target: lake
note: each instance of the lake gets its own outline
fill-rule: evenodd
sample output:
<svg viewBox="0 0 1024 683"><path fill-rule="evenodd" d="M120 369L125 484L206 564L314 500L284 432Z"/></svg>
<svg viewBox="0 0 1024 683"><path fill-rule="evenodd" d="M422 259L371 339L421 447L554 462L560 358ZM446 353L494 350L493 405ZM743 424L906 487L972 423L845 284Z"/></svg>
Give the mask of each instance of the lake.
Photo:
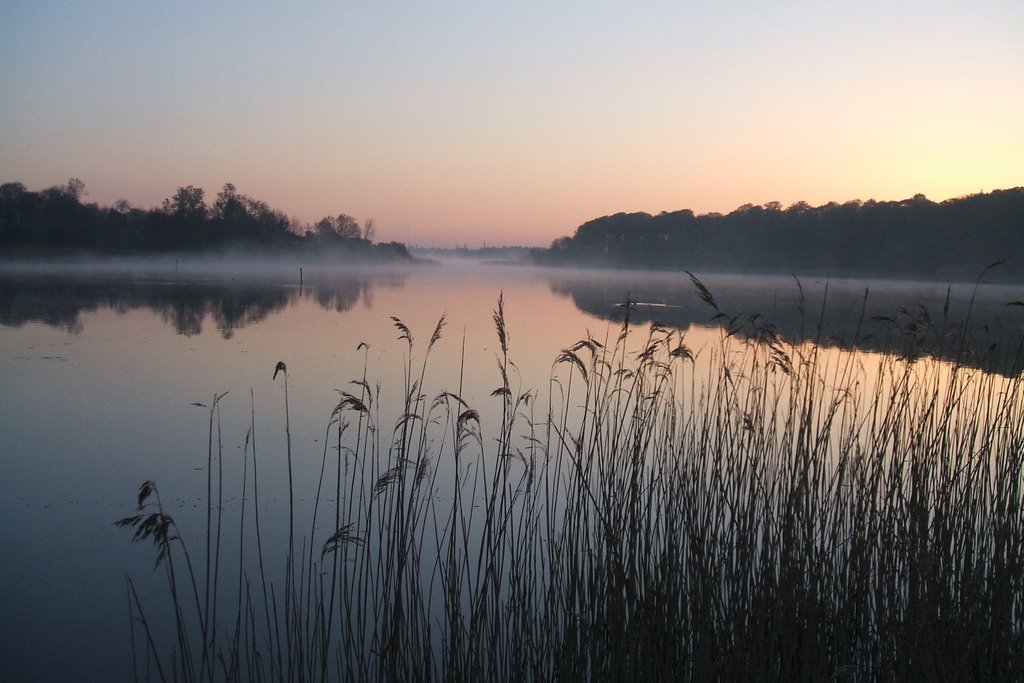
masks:
<svg viewBox="0 0 1024 683"><path fill-rule="evenodd" d="M131 532L112 523L134 513L139 484L152 479L196 557L202 557L210 455L220 443L224 509L237 509L251 441L258 446L266 547L287 547L288 473L284 456L290 435L300 543L322 544L335 528L312 513L326 448L332 447L331 418L343 390L358 395L363 376L377 399L381 438L388 443L411 377L427 400L449 390L479 414L480 439L488 445L500 436L503 405L502 350L493 319L500 297L507 337L510 396L532 390L536 421L546 414L554 364L562 351L589 337L613 347L627 310L631 318L630 354L642 352L651 321L681 334L693 360L693 383L714 382L701 363L730 339L769 338L789 351L817 345L838 368L845 354L856 353L859 366L882 363L894 353L910 354L947 371L954 359L1000 386L1011 386L1020 372L1024 286L698 274L712 299L708 301L687 274L550 270L491 264L451 262L398 269L305 267L295 264L164 261L141 264L69 265L51 269L17 263L0 266L0 659L0 680L130 680L132 676L132 618L125 576L133 577L143 605L158 616L167 598L163 570L154 571L155 548L130 542ZM287 422L284 377L274 371L280 361L287 365ZM431 335L444 315L439 341L430 346ZM238 523L236 512L228 512L225 526ZM442 469L436 495L445 495Z"/></svg>

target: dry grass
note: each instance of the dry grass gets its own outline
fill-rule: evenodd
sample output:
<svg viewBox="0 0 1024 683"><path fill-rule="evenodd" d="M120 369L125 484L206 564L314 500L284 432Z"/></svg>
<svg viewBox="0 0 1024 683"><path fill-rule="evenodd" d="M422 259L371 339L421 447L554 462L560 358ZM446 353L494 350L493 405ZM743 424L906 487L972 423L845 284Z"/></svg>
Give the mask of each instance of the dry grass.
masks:
<svg viewBox="0 0 1024 683"><path fill-rule="evenodd" d="M482 434L480 414L451 390L425 395L430 351L441 338L443 317L418 362L410 329L394 320L407 349L403 410L387 425L378 414L379 398L364 376L339 396L322 459L320 485L334 478L333 534L304 537L301 551L289 540L284 588L267 587L261 546L257 566L239 560L239 591L232 606L216 592L220 524L207 530L214 540L200 581L151 481L139 493L139 515L118 522L156 543L178 619L175 642L155 643L135 592L130 590L141 672L166 680L796 680L1024 680L1024 515L1021 470L1024 453L1024 403L1021 382L918 356L910 338L907 357L831 351L814 344L790 347L758 318L730 321L717 346L693 351L676 333L656 325L638 332L626 321L613 339L584 338L558 354L548 386L538 393L517 388L501 299L494 316L498 336L501 419L494 437ZM931 323L952 344L961 344L953 325ZM694 277L700 296L723 318L709 290ZM253 493L258 494L253 443ZM211 407L211 443L217 430Z"/></svg>

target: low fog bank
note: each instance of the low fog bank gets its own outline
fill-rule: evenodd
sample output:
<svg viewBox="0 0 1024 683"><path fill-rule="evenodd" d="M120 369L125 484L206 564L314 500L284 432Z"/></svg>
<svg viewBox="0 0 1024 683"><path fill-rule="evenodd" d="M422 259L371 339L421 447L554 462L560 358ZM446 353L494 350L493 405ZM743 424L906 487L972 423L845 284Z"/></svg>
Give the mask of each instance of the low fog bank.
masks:
<svg viewBox="0 0 1024 683"><path fill-rule="evenodd" d="M414 246L409 248L410 253L416 257L450 263L464 262L500 265L515 265L534 262L532 255L538 249L520 246L471 248L464 246L448 248Z"/></svg>
<svg viewBox="0 0 1024 683"><path fill-rule="evenodd" d="M578 309L609 321L622 321L628 300L632 324L659 324L685 331L695 326L716 326L742 338L777 337L796 345L809 342L826 346L902 353L907 356L932 355L1011 376L1019 374L1024 355L1024 285L983 281L942 283L932 280L887 279L860 277L836 278L714 273L700 274L612 270L552 270L548 280L554 293L570 298Z"/></svg>
<svg viewBox="0 0 1024 683"><path fill-rule="evenodd" d="M794 274L742 274L702 270L692 275L685 272L575 268L551 268L547 277L553 292L573 298L581 308L607 310L610 303L624 304L628 300L639 308L663 308L689 312L688 322L709 322L719 312L702 299L695 279L705 286L725 318L756 315L772 322L798 314L806 325L812 326L824 311L842 311L845 319L916 314L926 310L933 321L945 317L954 320L981 316L1008 321L1018 328L1024 323L1024 284L993 281L986 276L973 281L885 278L862 276L829 277Z"/></svg>
<svg viewBox="0 0 1024 683"><path fill-rule="evenodd" d="M282 280L295 282L328 279L336 275L359 273L403 272L431 265L427 260L413 258L401 259L360 258L346 255L342 260L329 253L306 253L274 254L239 249L199 253L167 253L139 256L126 256L80 252L41 257L35 256L0 256L0 275L20 277L38 276L91 277L147 277L222 279Z"/></svg>

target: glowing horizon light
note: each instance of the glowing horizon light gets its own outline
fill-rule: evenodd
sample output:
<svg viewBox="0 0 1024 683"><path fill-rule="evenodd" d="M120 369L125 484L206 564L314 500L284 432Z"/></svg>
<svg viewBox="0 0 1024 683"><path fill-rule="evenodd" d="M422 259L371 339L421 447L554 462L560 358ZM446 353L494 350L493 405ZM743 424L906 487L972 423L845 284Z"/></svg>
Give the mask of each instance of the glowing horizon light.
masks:
<svg viewBox="0 0 1024 683"><path fill-rule="evenodd" d="M89 200L108 206L123 198L142 208L157 206L178 187L192 184L214 197L225 182L306 223L341 212L377 222L379 238L417 243L546 245L590 219L620 211L726 213L744 204L902 199L920 193L935 201L1024 184L1024 44L1017 28L1024 25L1024 5L995 0L938 7L918 3L766 8L754 5L714 8L675 3L626 8L598 2L583 12L533 3L490 7L443 3L427 7L318 6L301 12L260 2L244 14L199 4L183 8L122 7L108 1L60 7L17 0L0 7L0 92L0 182L18 181L38 190L79 176L87 185Z"/></svg>

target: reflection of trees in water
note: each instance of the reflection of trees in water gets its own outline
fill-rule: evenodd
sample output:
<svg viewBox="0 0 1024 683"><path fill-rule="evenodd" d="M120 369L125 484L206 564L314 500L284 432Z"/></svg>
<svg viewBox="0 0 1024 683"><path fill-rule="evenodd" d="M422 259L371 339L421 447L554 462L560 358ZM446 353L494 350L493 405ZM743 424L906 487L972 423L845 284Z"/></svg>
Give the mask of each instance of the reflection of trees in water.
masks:
<svg viewBox="0 0 1024 683"><path fill-rule="evenodd" d="M163 322L171 324L177 333L188 336L201 334L202 324L205 315L205 306L197 307L195 301L180 300L171 302L160 311Z"/></svg>
<svg viewBox="0 0 1024 683"><path fill-rule="evenodd" d="M563 277L553 273L550 280L551 291L571 298L579 310L606 320L622 321L625 299L638 303L631 307L631 321L641 324L656 322L682 330L695 325L714 325L742 338L756 338L768 332L793 345L811 342L847 350L854 348L913 356L929 355L1008 375L1020 373L1024 340L1024 307L1009 304L1023 297L1020 288L960 284L949 288L945 285L922 283L823 281L798 282L792 278L709 277L704 281L723 315L716 316L716 311L701 299L693 283L686 276L590 277Z"/></svg>
<svg viewBox="0 0 1024 683"><path fill-rule="evenodd" d="M350 275L337 277L326 283L322 283L302 292L304 296L313 300L325 310L340 312L346 312L362 301L364 308L368 310L372 308L373 288L378 287L401 288L405 283L405 276L397 274L384 274L371 277Z"/></svg>
<svg viewBox="0 0 1024 683"><path fill-rule="evenodd" d="M78 289L73 283L61 282L47 282L45 288L38 288L21 281L0 279L0 324L8 326L19 326L28 321L40 322L47 325L64 329L70 334L76 335L84 329L79 317L81 312L97 310L95 304L90 308L83 308Z"/></svg>
<svg viewBox="0 0 1024 683"><path fill-rule="evenodd" d="M338 312L344 312L350 310L359 300L362 290L362 284L350 282L345 286L328 289L318 287L310 290L306 293L306 297L312 299L325 310L332 310Z"/></svg>
<svg viewBox="0 0 1024 683"><path fill-rule="evenodd" d="M179 334L189 336L201 334L207 317L212 320L221 337L229 340L237 329L256 324L296 303L302 298L311 299L327 311L347 312L361 300L369 307L373 286L399 287L404 285L404 277L398 275L378 276L350 275L300 289L292 286L266 285L251 281L209 281L53 278L33 277L0 279L0 325L19 326L27 322L38 322L77 334L83 330L82 315L105 308L120 313L141 309L154 311Z"/></svg>
<svg viewBox="0 0 1024 683"><path fill-rule="evenodd" d="M272 314L287 308L295 300L295 292L282 288L272 288L249 285L200 285L162 292L161 300L147 300L134 307L144 307L158 312L164 322L170 324L178 334L189 336L201 334L204 321L209 315L223 339L233 338L235 330L260 322Z"/></svg>

